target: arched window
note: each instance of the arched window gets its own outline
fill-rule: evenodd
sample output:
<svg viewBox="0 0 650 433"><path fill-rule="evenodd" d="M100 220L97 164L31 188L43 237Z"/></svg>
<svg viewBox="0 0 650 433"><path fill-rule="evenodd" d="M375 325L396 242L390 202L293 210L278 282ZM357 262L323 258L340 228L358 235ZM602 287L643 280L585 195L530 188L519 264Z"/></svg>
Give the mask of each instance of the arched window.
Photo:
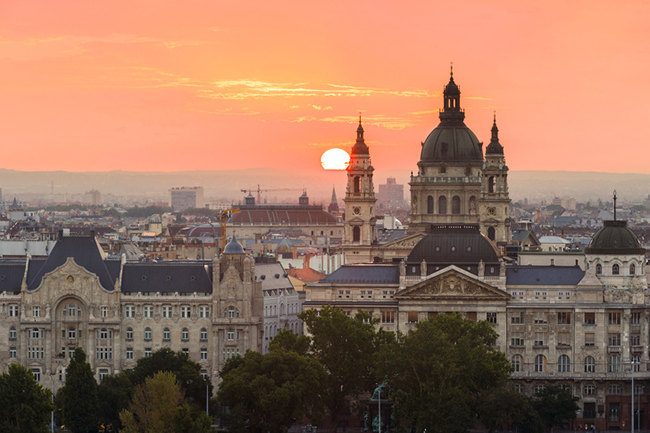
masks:
<svg viewBox="0 0 650 433"><path fill-rule="evenodd" d="M564 373L569 372L571 371L570 360L570 359L567 355L563 354L558 359L558 372Z"/></svg>
<svg viewBox="0 0 650 433"><path fill-rule="evenodd" d="M488 179L488 193L494 193L495 181L494 176L490 176Z"/></svg>
<svg viewBox="0 0 650 433"><path fill-rule="evenodd" d="M601 264L597 264L596 267L596 275L601 275L602 273L602 266Z"/></svg>
<svg viewBox="0 0 650 433"><path fill-rule="evenodd" d="M357 226L356 226L354 227L353 228L353 242L360 242L360 234L361 228Z"/></svg>
<svg viewBox="0 0 650 433"><path fill-rule="evenodd" d="M447 169L446 165L442 164L440 167L439 171L442 175L443 174L447 173Z"/></svg>
<svg viewBox="0 0 650 433"><path fill-rule="evenodd" d="M152 332L151 328L147 327L146 329L145 327L144 338L147 342L148 341L152 340Z"/></svg>
<svg viewBox="0 0 650 433"><path fill-rule="evenodd" d="M629 267L629 274L631 275L635 275L636 271L636 268L634 263L631 263Z"/></svg>
<svg viewBox="0 0 650 433"><path fill-rule="evenodd" d="M170 328L164 328L163 335L163 340L165 341L169 341L171 338L171 333L169 329Z"/></svg>
<svg viewBox="0 0 650 433"><path fill-rule="evenodd" d="M454 196L452 199L452 214L460 214L461 212L461 200L459 196Z"/></svg>
<svg viewBox="0 0 650 433"><path fill-rule="evenodd" d="M523 359L521 355L514 355L512 358L511 362L514 372L518 372L522 371Z"/></svg>
<svg viewBox="0 0 650 433"><path fill-rule="evenodd" d="M433 214L434 212L434 200L432 196L428 196L427 199L427 213L429 214Z"/></svg>
<svg viewBox="0 0 650 433"><path fill-rule="evenodd" d="M587 373L594 373L595 371L595 359L591 356L587 356L584 361L584 372Z"/></svg>
<svg viewBox="0 0 650 433"><path fill-rule="evenodd" d="M612 275L619 275L620 273L620 268L619 264L613 264L612 267Z"/></svg>
<svg viewBox="0 0 650 433"><path fill-rule="evenodd" d="M489 227L488 230L488 238L493 241L494 241L496 236L495 235L495 228L493 227Z"/></svg>
<svg viewBox="0 0 650 433"><path fill-rule="evenodd" d="M620 373L620 356L618 355L610 355L608 361L608 371L611 373Z"/></svg>
<svg viewBox="0 0 650 433"><path fill-rule="evenodd" d="M546 358L542 355L540 354L535 357L534 364L534 371L537 372L545 372L546 370Z"/></svg>
<svg viewBox="0 0 650 433"><path fill-rule="evenodd" d="M353 185L354 193L359 193L360 191L360 178L359 176L355 176L353 180Z"/></svg>
<svg viewBox="0 0 650 433"><path fill-rule="evenodd" d="M445 196L440 196L438 202L439 200L438 207L438 213L442 215L447 214L447 201Z"/></svg>
<svg viewBox="0 0 650 433"><path fill-rule="evenodd" d="M471 196L469 202L469 214L473 215L477 213L476 201L476 197L475 196Z"/></svg>

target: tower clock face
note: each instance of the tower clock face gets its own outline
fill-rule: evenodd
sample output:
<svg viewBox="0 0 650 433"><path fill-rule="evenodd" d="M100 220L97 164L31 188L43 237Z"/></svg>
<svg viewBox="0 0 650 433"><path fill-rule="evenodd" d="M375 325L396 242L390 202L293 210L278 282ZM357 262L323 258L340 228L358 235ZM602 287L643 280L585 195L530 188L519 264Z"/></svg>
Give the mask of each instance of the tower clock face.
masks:
<svg viewBox="0 0 650 433"><path fill-rule="evenodd" d="M489 209L488 207L487 213L490 215L495 215L496 213L496 209L492 207L490 207Z"/></svg>
<svg viewBox="0 0 650 433"><path fill-rule="evenodd" d="M354 207L353 210L353 214L358 215L362 212L361 211L360 207Z"/></svg>

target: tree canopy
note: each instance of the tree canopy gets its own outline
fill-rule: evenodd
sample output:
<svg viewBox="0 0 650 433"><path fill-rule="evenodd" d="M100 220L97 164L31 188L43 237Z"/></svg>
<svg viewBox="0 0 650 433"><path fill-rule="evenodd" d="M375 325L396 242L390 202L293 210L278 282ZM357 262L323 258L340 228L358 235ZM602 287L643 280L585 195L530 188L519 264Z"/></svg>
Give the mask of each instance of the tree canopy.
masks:
<svg viewBox="0 0 650 433"><path fill-rule="evenodd" d="M576 412L579 408L576 402L580 399L572 395L569 390L558 386L547 386L536 392L533 398L533 405L541 420L547 429L554 427L561 427L563 423L576 418Z"/></svg>
<svg viewBox="0 0 650 433"><path fill-rule="evenodd" d="M458 314L444 315L418 323L413 331L407 335L398 334L396 343L384 349L382 367L387 379L395 405L394 409L399 422L414 427L416 432L426 431L441 432L463 432L476 424L481 400L499 387L504 386L511 370L510 364L503 353L493 349L497 339L497 334L492 325L484 321L476 322L464 318Z"/></svg>
<svg viewBox="0 0 650 433"><path fill-rule="evenodd" d="M327 306L319 311L313 310L303 311L299 316L304 322L311 336L310 353L323 364L326 374L323 385L320 390L322 400L330 418L331 425L330 432L336 433L339 419L348 401L357 398L360 394L372 390L376 385L376 379L374 375L374 355L376 351L377 335L375 326L377 321L372 319L369 314L360 312L353 318L349 317L340 309Z"/></svg>
<svg viewBox="0 0 650 433"><path fill-rule="evenodd" d="M248 351L244 356L229 360L221 372L222 380L217 395L218 401L227 406L229 410L225 417L229 424L229 431L240 432L268 431L273 433L286 431L296 422L307 416L313 419L319 419L319 396L316 391L321 387L325 375L321 364L315 359L275 345L270 352L264 355L258 352Z"/></svg>
<svg viewBox="0 0 650 433"><path fill-rule="evenodd" d="M51 391L41 386L34 378L31 370L17 363L11 363L8 368L8 372L0 375L0 431L8 433L44 433L49 431L50 413L55 408L51 400Z"/></svg>
<svg viewBox="0 0 650 433"><path fill-rule="evenodd" d="M63 420L67 428L75 433L86 433L96 428L98 420L98 408L97 385L89 363L86 360L86 353L80 348L76 348L73 356L66 370L66 379L63 391Z"/></svg>

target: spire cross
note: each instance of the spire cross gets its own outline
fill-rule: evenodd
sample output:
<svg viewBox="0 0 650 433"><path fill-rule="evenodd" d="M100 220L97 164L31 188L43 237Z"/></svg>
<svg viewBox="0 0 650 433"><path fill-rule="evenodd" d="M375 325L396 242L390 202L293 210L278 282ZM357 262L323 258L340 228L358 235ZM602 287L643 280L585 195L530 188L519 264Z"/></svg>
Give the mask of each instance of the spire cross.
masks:
<svg viewBox="0 0 650 433"><path fill-rule="evenodd" d="M362 123L361 116L361 112L359 112L359 122L360 126Z"/></svg>
<svg viewBox="0 0 650 433"><path fill-rule="evenodd" d="M451 77L453 77L453 62L451 62Z"/></svg>
<svg viewBox="0 0 650 433"><path fill-rule="evenodd" d="M496 125L496 110L494 110L494 122Z"/></svg>

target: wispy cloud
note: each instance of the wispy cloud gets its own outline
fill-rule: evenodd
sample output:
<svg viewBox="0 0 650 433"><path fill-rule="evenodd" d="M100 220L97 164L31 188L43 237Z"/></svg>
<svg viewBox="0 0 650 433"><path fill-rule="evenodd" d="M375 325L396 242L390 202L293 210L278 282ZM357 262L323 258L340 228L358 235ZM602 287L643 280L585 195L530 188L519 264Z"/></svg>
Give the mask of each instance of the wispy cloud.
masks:
<svg viewBox="0 0 650 433"><path fill-rule="evenodd" d="M413 118L405 117L382 115L376 115L369 117L363 117L363 125L371 125L393 130L402 130L409 127L412 127L418 124ZM349 124L358 122L358 117L345 116L317 117L313 116L302 116L288 121L292 123L310 122L312 121L336 123L347 123Z"/></svg>

